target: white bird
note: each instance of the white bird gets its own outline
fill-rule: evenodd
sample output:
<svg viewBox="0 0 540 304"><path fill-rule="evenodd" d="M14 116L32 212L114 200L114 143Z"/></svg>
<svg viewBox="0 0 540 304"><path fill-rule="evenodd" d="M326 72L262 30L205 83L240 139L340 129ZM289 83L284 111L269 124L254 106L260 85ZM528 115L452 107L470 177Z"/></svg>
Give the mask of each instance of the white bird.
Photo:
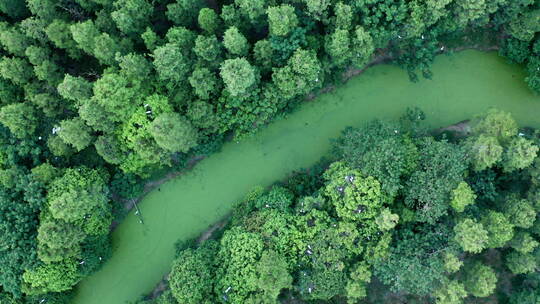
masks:
<svg viewBox="0 0 540 304"><path fill-rule="evenodd" d="M78 264L81 265L85 263L84 259L83 261L82 261Z"/></svg>
<svg viewBox="0 0 540 304"><path fill-rule="evenodd" d="M421 39L425 39L424 34L423 36L422 34Z"/></svg>
<svg viewBox="0 0 540 304"><path fill-rule="evenodd" d="M230 291L231 287L230 285L225 291L225 293L228 293Z"/></svg>

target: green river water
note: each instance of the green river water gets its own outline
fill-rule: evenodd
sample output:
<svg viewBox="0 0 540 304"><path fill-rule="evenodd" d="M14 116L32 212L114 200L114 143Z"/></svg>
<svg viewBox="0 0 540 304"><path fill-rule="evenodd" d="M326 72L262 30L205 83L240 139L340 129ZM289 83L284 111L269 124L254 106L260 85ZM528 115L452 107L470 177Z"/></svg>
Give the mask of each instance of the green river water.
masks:
<svg viewBox="0 0 540 304"><path fill-rule="evenodd" d="M520 67L508 64L494 53L487 54L474 51L466 51L450 56L438 56L433 67L434 79L411 83L404 71L392 66L382 65L371 68L333 92L306 103L286 118L273 123L253 137L239 143L231 142L226 144L221 152L201 161L193 170L165 184L145 197L139 206L144 219L144 225L139 223L138 217L131 212L113 233L113 254L101 270L80 283L73 304L120 304L136 300L141 294L150 292L170 268L174 255L174 244L177 240L194 238L229 212L233 203L241 199L248 190L258 185L266 186L284 177L292 171L312 165L329 151L330 145L329 140L338 136L341 130L347 126L356 126L375 118L395 118L401 115L408 106L419 106L427 113L427 124L433 127L448 125L466 119L491 107L495 107L512 112L520 125L540 127L540 97L533 95L523 82L524 73Z"/></svg>

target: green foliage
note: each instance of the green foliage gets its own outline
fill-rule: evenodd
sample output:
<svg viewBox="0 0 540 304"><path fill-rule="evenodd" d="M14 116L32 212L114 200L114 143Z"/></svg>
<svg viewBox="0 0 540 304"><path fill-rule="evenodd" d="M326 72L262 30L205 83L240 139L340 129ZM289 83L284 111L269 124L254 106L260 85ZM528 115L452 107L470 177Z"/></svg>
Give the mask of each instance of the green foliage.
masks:
<svg viewBox="0 0 540 304"><path fill-rule="evenodd" d="M207 8L203 8L199 11L198 20L198 24L200 28L210 34L214 33L219 29L220 25L220 21L219 17L213 9Z"/></svg>
<svg viewBox="0 0 540 304"><path fill-rule="evenodd" d="M286 66L282 68L274 70L272 76L273 81L285 98L292 98L299 95L305 95L321 85L322 81L321 65L316 56L315 53L307 50L297 49L288 61Z"/></svg>
<svg viewBox="0 0 540 304"><path fill-rule="evenodd" d="M205 68L196 68L193 72L189 78L189 83L193 88L195 93L199 98L204 99L209 99L211 93L216 93L218 86L218 80L216 76L209 69Z"/></svg>
<svg viewBox="0 0 540 304"><path fill-rule="evenodd" d="M394 292L402 292L420 295L427 295L435 291L439 284L445 277L445 263L444 258L446 250L450 250L447 237L448 232L444 229L426 226L426 229L415 232L409 229L401 229L397 234L395 243L390 247L390 251L387 258L375 264L375 275Z"/></svg>
<svg viewBox="0 0 540 304"><path fill-rule="evenodd" d="M464 282L467 292L471 294L476 297L486 297L492 294L495 289L497 281L497 276L493 270L493 269L479 262L476 262L471 265L467 267L465 274L465 280Z"/></svg>
<svg viewBox="0 0 540 304"><path fill-rule="evenodd" d="M505 261L506 265L510 271L514 274L522 274L531 273L535 271L537 267L537 264L533 255L526 253L522 253L514 251L507 255Z"/></svg>
<svg viewBox="0 0 540 304"><path fill-rule="evenodd" d="M495 136L487 136L482 134L477 137L473 137L469 142L469 146L472 156L472 162L475 170L480 171L493 167L496 164L502 159L503 149Z"/></svg>
<svg viewBox="0 0 540 304"><path fill-rule="evenodd" d="M515 170L523 169L531 165L536 157L539 147L534 144L531 140L528 140L522 137L514 137L510 142L508 147L505 152L503 156L503 169L507 172L511 172Z"/></svg>
<svg viewBox="0 0 540 304"><path fill-rule="evenodd" d="M488 234L488 240L486 246L489 248L499 248L505 246L507 242L511 240L514 234L513 226L506 217L503 213L495 212L497 211L488 210L486 214L482 217L481 221L482 225Z"/></svg>
<svg viewBox="0 0 540 304"><path fill-rule="evenodd" d="M381 192L379 182L371 177L365 177L357 170L350 169L343 162L336 162L331 165L324 175L327 182L323 193L328 197L334 206L338 216L346 220L356 221L360 222L369 219L373 219L379 214L384 198Z"/></svg>
<svg viewBox="0 0 540 304"><path fill-rule="evenodd" d="M90 145L93 139L90 127L87 126L81 118L76 118L68 120L64 120L60 122L60 130L58 131L58 135L65 143L69 144L74 147L77 151L81 151Z"/></svg>
<svg viewBox="0 0 540 304"><path fill-rule="evenodd" d="M110 250L107 236L111 220L108 187L114 188L114 199L130 199L140 194L142 179L171 166L182 167L194 156L208 155L230 136L241 139L297 107L305 97L342 80L348 69L362 69L373 60L389 60L406 68L409 73L420 70L428 77L434 57L441 49L480 44L476 38L499 38L501 54L526 67L526 82L532 90L540 91L538 23L538 6L530 1L440 0L417 1L243 0L218 1L184 0L62 0L0 0L0 235L0 297L20 302L66 303L70 286L99 267L98 255L105 257ZM513 235L514 224L520 231L510 245L522 251L532 250L520 233L529 233L537 242L537 179L531 166L539 148L527 137L517 137L517 125L507 113L493 110L473 124L473 137L457 144L426 139L418 123L423 115L400 124L375 123L345 132L334 155L345 165L340 171L332 167L325 182L320 169L296 176L283 188L274 188L250 203L245 233L257 235L256 254L241 265L221 267L225 280L215 271L202 302L225 302L223 295L239 303L275 303L283 290L304 300L358 301L367 295L371 263L385 259L400 229L423 230L425 223L441 225L446 229L457 220L449 207L481 222L488 235L487 248L505 247ZM440 301L459 302L462 293L454 281L463 274L448 279L428 273L423 293L440 291ZM247 268L248 282L240 281L227 293L228 284ZM343 196L326 188L347 183ZM345 183L343 172L353 173L357 180ZM170 293L158 301L175 301ZM441 285L426 283L436 276ZM470 158L475 171L467 172ZM485 211L485 206L504 212Z"/></svg>
<svg viewBox="0 0 540 304"><path fill-rule="evenodd" d="M238 58L234 59L229 59L224 61L220 68L220 75L225 85L228 92L233 96L240 96L244 95L248 93L249 89L256 85L258 81L258 76L255 69L251 65L245 58Z"/></svg>
<svg viewBox="0 0 540 304"><path fill-rule="evenodd" d="M467 297L467 293L463 284L455 280L453 280L445 284L440 288L436 290L433 296L436 300L436 304L459 304L463 303L463 298Z"/></svg>
<svg viewBox="0 0 540 304"><path fill-rule="evenodd" d="M278 36L285 36L293 29L298 25L298 19L295 12L294 7L284 4L280 6L269 7L267 10L268 19L270 34Z"/></svg>
<svg viewBox="0 0 540 304"><path fill-rule="evenodd" d="M23 276L24 282L23 289L29 294L40 294L50 292L60 292L68 290L80 280L80 277L77 270L77 261L72 259L56 263L43 264L32 270L25 272Z"/></svg>
<svg viewBox="0 0 540 304"><path fill-rule="evenodd" d="M238 56L245 56L249 50L249 46L246 38L242 34L236 27L230 27L225 31L223 39L223 43L224 47L228 50L230 54Z"/></svg>
<svg viewBox="0 0 540 304"><path fill-rule="evenodd" d="M518 252L521 253L525 254L530 253L539 245L539 242L534 239L529 233L521 231L517 232L514 237L510 242L509 245Z"/></svg>
<svg viewBox="0 0 540 304"><path fill-rule="evenodd" d="M505 203L504 212L511 224L517 227L524 228L528 228L532 226L535 220L536 216L536 212L534 208L531 203L526 200L522 199L521 200L515 199L510 199Z"/></svg>
<svg viewBox="0 0 540 304"><path fill-rule="evenodd" d="M470 187L466 182L460 182L457 187L457 188L452 191L452 198L450 202L451 207L458 212L463 212L467 206L475 203L476 195Z"/></svg>
<svg viewBox="0 0 540 304"><path fill-rule="evenodd" d="M206 300L211 299L214 271L215 273L214 261L213 261L216 249L213 243L209 243L198 249L187 249L181 252L174 261L169 279L169 285L176 300L180 303L202 303Z"/></svg>
<svg viewBox="0 0 540 304"><path fill-rule="evenodd" d="M479 253L485 248L488 241L488 234L481 223L478 223L471 219L464 219L455 225L454 229L455 237L455 241L461 246L464 251L474 253Z"/></svg>
<svg viewBox="0 0 540 304"><path fill-rule="evenodd" d="M501 141L506 141L511 137L516 135L518 130L517 124L510 114L496 109L491 109L475 124L473 128L473 132L477 134L483 134L487 136L492 136L496 138Z"/></svg>
<svg viewBox="0 0 540 304"><path fill-rule="evenodd" d="M14 103L0 108L0 123L8 127L12 134L19 138L23 138L33 134L36 129L38 125L38 119L37 114L35 110L32 106L27 103Z"/></svg>
<svg viewBox="0 0 540 304"><path fill-rule="evenodd" d="M408 207L416 209L416 220L426 222L433 223L440 217L446 214L449 206L448 202L452 191L458 186L459 182L463 179L465 171L468 165L468 160L462 147L443 141L437 142L429 138L425 138L420 144L418 153L419 153L418 167L411 175L407 182L407 188L406 192L405 203Z"/></svg>
<svg viewBox="0 0 540 304"><path fill-rule="evenodd" d="M192 147L196 146L198 137L197 130L183 117L175 113L165 113L158 116L152 123L150 132L160 147L172 152L186 152Z"/></svg>
<svg viewBox="0 0 540 304"><path fill-rule="evenodd" d="M126 34L135 34L143 32L143 31L149 23L153 10L152 4L145 0L118 0L113 3L116 10L111 13L111 17L120 31Z"/></svg>
<svg viewBox="0 0 540 304"><path fill-rule="evenodd" d="M188 26L195 24L196 19L199 11L205 6L203 1L196 0L177 0L172 3L167 5L167 10L166 14L168 19L177 25Z"/></svg>

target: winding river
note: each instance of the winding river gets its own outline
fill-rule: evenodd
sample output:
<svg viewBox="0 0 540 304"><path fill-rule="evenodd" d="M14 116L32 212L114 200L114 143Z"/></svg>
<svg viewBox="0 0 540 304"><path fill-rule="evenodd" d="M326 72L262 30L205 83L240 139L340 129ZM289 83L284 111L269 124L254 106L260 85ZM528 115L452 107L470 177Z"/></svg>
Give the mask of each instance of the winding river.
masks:
<svg viewBox="0 0 540 304"><path fill-rule="evenodd" d="M113 255L101 270L79 284L73 304L120 304L136 300L141 294L150 292L170 268L174 255L174 244L177 240L194 238L229 212L233 203L241 199L248 190L257 185L266 186L284 177L292 171L312 165L329 151L331 138L336 138L344 127L359 125L374 118L395 118L400 116L408 106L419 106L426 112L428 124L432 127L444 126L466 119L491 107L495 107L512 112L521 125L540 127L540 97L532 94L523 81L524 73L521 67L508 64L494 53L483 53L475 51L465 51L451 56L439 55L433 67L434 79L411 83L404 71L390 65L380 65L369 69L362 75L354 78L338 89L303 105L288 117L273 123L253 137L239 143L231 142L225 145L222 151L203 160L190 172L166 183L148 195L139 206L144 219L143 225L132 211L113 233Z"/></svg>

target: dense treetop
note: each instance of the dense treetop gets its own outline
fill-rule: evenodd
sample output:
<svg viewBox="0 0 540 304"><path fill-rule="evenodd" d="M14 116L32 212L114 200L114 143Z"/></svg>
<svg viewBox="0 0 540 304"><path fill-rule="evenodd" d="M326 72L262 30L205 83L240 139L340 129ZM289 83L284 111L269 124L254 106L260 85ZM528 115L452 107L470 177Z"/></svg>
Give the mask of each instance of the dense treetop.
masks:
<svg viewBox="0 0 540 304"><path fill-rule="evenodd" d="M300 303L424 303L450 304L473 303L508 303L536 304L540 299L540 206L538 202L537 149L540 142L539 131L519 132L512 118L506 113L494 110L473 122L473 135L466 138L461 134L454 138L439 134L434 138L415 122L404 119L399 122L374 121L359 128L347 129L335 144L333 159L308 170L298 172L267 190L254 189L236 208L226 228L212 239L199 244L188 244L180 248L168 279L170 289L158 298L145 303L288 303L294 299ZM514 149L513 142L522 141L535 152L512 155L508 160L502 157L479 171L474 162L482 152L469 143L490 134L504 134L499 143L504 155ZM387 157L370 157L369 167L362 160L375 151L380 155L401 154L403 148L410 151L409 157L393 158L393 168L409 168L390 175L374 169L389 166ZM508 170L507 161L523 164L520 169ZM411 111L407 117L423 118L419 111ZM386 143L391 138L395 139L393 146ZM387 183L399 185L395 187L383 187Z"/></svg>
<svg viewBox="0 0 540 304"><path fill-rule="evenodd" d="M38 298L59 301L81 278L98 269L109 253L107 227L126 201L138 195L142 180L165 168L184 168L191 158L215 152L227 138L247 136L304 101L306 95L343 80L346 70L362 68L377 58L390 58L416 81L418 73L430 78L429 66L436 54L453 48L488 44L500 46L500 54L527 67L526 82L533 91L540 92L540 9L538 1L484 0L405 1L399 0L225 0L0 0L0 210L0 227L3 233L0 248L0 297L33 302ZM325 201L335 207L340 220L355 223L366 218L372 223L360 233L388 235L397 219L386 204L400 194L405 208L417 211L417 220L429 226L452 213L472 207L471 200L497 200L493 173L480 174L497 165L508 175L523 171L534 159L539 148L528 140L514 136L515 125L509 125L503 114L478 126L475 135L462 146L427 138L417 142L390 134L387 127L370 137L351 129L340 146L343 162L327 174L329 182L341 174L358 174L359 189L347 187L344 199L328 190ZM252 254L263 270L251 270L261 280L243 285L249 295L251 289L264 290L264 297L275 297L279 286L288 287L292 283L287 276L275 288L266 288L262 282L273 281L270 266L283 264L282 253L261 251ZM535 205L519 197L509 197L508 222L521 229L530 229ZM354 281L345 287L353 294L361 295L366 274L365 265L359 265L347 276ZM336 281L344 279L328 269L317 269L308 276L319 281L330 271ZM328 285L328 291L317 290L312 299L322 299L344 287ZM326 246L342 251L333 241L332 232L324 230ZM480 224L465 222L461 228L463 242L468 231ZM233 263L221 272L228 275L243 267ZM497 223L503 221L496 212L483 221ZM471 159L474 174L468 174L465 159ZM359 204L369 212L353 214ZM374 146L357 146L363 140L370 140ZM495 223L487 235L498 235ZM453 281L447 285L458 290L461 285ZM486 247L503 241L487 240ZM325 218L316 208L313 216ZM376 161L383 152L385 162ZM238 238L231 236L231 247ZM472 180L464 185L463 178Z"/></svg>

